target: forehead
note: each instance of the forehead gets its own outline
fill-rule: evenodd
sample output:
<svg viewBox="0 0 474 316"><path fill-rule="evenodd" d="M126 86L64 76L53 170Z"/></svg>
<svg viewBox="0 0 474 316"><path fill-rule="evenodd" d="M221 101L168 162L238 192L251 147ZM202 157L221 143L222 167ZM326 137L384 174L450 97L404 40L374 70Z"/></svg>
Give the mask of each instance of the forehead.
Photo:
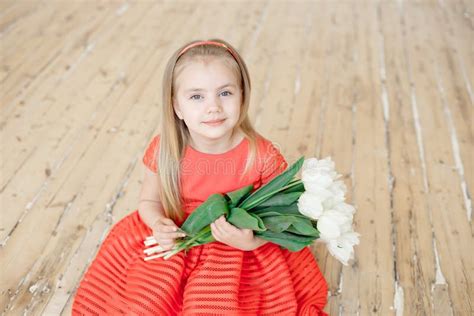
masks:
<svg viewBox="0 0 474 316"><path fill-rule="evenodd" d="M182 69L176 78L177 87L181 90L186 91L193 90L191 91L204 90L215 90L221 88L225 85L229 84L237 87L237 81L236 74L228 64L220 59L215 59L208 61L192 61L184 65Z"/></svg>

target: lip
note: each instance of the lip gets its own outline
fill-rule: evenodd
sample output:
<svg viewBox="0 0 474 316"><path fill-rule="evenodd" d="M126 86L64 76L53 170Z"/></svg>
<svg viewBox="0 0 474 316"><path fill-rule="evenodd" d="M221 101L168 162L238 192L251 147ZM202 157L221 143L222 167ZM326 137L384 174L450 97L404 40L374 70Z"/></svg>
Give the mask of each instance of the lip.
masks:
<svg viewBox="0 0 474 316"><path fill-rule="evenodd" d="M221 119L219 120L215 120L204 122L204 123L208 125L215 126L222 124L225 120L226 119Z"/></svg>

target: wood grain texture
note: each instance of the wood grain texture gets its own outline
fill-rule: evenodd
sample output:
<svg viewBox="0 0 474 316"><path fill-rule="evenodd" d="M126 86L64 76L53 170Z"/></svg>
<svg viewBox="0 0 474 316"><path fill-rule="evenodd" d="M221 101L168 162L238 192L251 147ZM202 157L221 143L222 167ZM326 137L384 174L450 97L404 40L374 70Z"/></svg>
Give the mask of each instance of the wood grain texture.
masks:
<svg viewBox="0 0 474 316"><path fill-rule="evenodd" d="M327 312L333 315L474 315L474 277L472 203L474 180L474 2L464 0L416 1L200 1L135 1L0 1L0 130L1 140L0 207L0 314L68 315L77 284L112 225L136 208L144 169L141 160L145 147L158 128L161 80L165 63L174 50L188 40L219 37L231 42L243 56L250 71L253 88L249 115L257 130L273 141L291 164L302 155L323 158L331 155L348 188L347 201L357 208L353 226L361 235L360 245L355 247L355 260L345 267L328 254L323 244L315 243L311 248L329 284Z"/></svg>

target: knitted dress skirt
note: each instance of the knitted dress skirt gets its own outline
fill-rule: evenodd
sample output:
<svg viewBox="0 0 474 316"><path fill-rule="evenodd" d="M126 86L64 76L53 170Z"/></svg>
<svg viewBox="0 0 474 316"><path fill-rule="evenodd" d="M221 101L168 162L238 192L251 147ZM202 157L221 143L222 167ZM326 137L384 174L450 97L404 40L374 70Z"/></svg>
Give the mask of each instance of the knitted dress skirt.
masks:
<svg viewBox="0 0 474 316"><path fill-rule="evenodd" d="M272 243L267 243L253 251L242 251L217 242L191 248L187 253L181 252L166 260L161 258L144 261L143 244L144 239L151 234L151 230L141 220L137 210L114 225L82 280L76 294L73 306L72 315L322 315L327 315L322 311L327 301L327 285L309 248L296 252L285 250Z"/></svg>

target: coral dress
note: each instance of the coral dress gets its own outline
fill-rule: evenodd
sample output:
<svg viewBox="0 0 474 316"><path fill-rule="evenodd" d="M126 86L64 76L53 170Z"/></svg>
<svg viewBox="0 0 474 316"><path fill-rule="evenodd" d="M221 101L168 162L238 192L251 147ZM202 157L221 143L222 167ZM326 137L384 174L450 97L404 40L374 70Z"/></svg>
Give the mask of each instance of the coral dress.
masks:
<svg viewBox="0 0 474 316"><path fill-rule="evenodd" d="M291 252L269 242L252 251L243 251L217 241L192 248L185 254L181 252L166 260L162 258L144 261L144 239L152 234L151 230L141 219L137 209L114 225L101 246L98 253L81 280L74 299L72 310L72 315L279 315L328 315L322 311L327 301L327 284L308 246L297 252ZM251 183L258 188L286 169L288 165L278 148L260 134L257 140L260 156L250 174L241 179L239 177L245 166L249 143L245 138L235 147L223 154L211 154L200 152L188 145L182 162L182 194L185 202L184 209L187 216L212 193L233 191ZM156 174L156 157L160 135L154 135L141 161Z"/></svg>

